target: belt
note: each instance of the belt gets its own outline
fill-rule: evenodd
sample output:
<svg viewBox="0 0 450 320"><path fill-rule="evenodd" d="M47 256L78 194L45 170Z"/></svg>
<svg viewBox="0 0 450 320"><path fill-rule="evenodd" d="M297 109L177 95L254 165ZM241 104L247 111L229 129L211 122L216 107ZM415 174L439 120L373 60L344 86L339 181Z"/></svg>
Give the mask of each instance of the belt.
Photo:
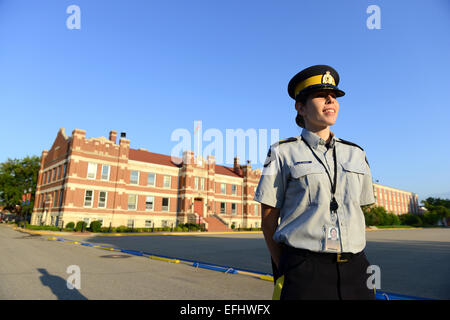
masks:
<svg viewBox="0 0 450 320"><path fill-rule="evenodd" d="M282 247L285 252L297 255L314 258L320 260L331 263L345 263L349 261L357 256L362 255L363 251L355 254L351 253L338 253L320 252L316 252L304 249L299 248L295 248L284 244Z"/></svg>

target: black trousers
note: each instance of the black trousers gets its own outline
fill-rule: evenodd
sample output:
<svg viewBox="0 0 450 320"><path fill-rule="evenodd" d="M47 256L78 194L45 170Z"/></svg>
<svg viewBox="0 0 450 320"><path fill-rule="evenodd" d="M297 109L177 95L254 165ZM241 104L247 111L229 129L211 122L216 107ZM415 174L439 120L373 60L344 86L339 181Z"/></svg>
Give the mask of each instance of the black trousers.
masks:
<svg viewBox="0 0 450 320"><path fill-rule="evenodd" d="M345 253L341 254L340 259L347 262L338 262L337 253L320 253L284 246L282 252L278 270L273 263L274 271L274 281L276 281L274 293L274 299L289 300L374 300L375 296L374 290L367 287L367 279L371 275L367 273L367 267L370 265L363 250L356 254Z"/></svg>

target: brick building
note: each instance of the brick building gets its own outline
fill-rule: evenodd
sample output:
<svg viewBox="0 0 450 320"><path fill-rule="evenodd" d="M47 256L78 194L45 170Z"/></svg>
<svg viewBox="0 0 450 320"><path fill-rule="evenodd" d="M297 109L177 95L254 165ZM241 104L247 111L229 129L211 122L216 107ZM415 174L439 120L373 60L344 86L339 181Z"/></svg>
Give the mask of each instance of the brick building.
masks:
<svg viewBox="0 0 450 320"><path fill-rule="evenodd" d="M174 163L170 156L151 152L144 149L131 149L129 139L121 137L117 145L117 131L111 131L108 137L86 138L84 130L74 129L70 138L65 134L65 130L61 127L50 150L42 152L41 162L31 223L60 226L72 222L101 220L104 227L126 226L138 228L163 227L172 227L185 222L205 223L209 230L228 230L233 224L237 227L260 227L260 204L252 199L261 175L260 169L253 170L250 164L240 165L239 158L235 157L233 168L215 164L214 156L195 162L193 151L185 151L181 160ZM418 199L417 194L377 184L373 184L376 204L396 214L411 213L419 213Z"/></svg>
<svg viewBox="0 0 450 320"><path fill-rule="evenodd" d="M373 185L374 189L374 193L376 205L384 207L388 212L392 212L397 215L404 214L408 213L419 214L419 210L418 195L414 193L390 187L374 183Z"/></svg>
<svg viewBox="0 0 450 320"><path fill-rule="evenodd" d="M235 157L233 168L215 164L214 156L195 162L193 151L185 151L179 164L173 162L170 156L151 152L144 149L131 149L129 139L122 137L117 145L117 131L111 131L108 137L86 138L84 130L74 129L70 138L65 134L65 130L61 127L50 150L42 152L41 163L31 223L61 226L71 222L84 221L88 223L99 219L103 226L132 226L136 228L169 227L188 222L205 223L209 230L225 230L233 225L237 227L260 227L260 204L252 200L261 174L260 169L252 170L250 164L240 165L239 158Z"/></svg>

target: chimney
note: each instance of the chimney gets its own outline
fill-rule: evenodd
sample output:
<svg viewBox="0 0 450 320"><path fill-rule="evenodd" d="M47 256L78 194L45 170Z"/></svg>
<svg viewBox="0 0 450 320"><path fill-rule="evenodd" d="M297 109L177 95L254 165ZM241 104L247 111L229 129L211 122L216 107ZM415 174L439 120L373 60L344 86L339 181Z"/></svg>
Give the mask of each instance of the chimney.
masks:
<svg viewBox="0 0 450 320"><path fill-rule="evenodd" d="M234 172L238 174L238 175L242 175L241 167L239 161L239 157L235 156L237 157L234 157L234 164L233 168Z"/></svg>
<svg viewBox="0 0 450 320"><path fill-rule="evenodd" d="M116 144L117 132L115 130L111 130L109 134L109 140L115 144Z"/></svg>

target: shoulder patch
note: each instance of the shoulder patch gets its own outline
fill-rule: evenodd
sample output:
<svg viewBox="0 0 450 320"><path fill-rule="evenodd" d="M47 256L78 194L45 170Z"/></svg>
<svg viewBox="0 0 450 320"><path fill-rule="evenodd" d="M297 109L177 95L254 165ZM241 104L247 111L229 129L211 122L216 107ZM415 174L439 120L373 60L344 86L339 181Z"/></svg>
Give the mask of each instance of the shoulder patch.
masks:
<svg viewBox="0 0 450 320"><path fill-rule="evenodd" d="M364 149L358 145L352 142L339 138L337 139L336 140L336 141L341 143L353 146L358 148L362 150L363 152L364 150Z"/></svg>

